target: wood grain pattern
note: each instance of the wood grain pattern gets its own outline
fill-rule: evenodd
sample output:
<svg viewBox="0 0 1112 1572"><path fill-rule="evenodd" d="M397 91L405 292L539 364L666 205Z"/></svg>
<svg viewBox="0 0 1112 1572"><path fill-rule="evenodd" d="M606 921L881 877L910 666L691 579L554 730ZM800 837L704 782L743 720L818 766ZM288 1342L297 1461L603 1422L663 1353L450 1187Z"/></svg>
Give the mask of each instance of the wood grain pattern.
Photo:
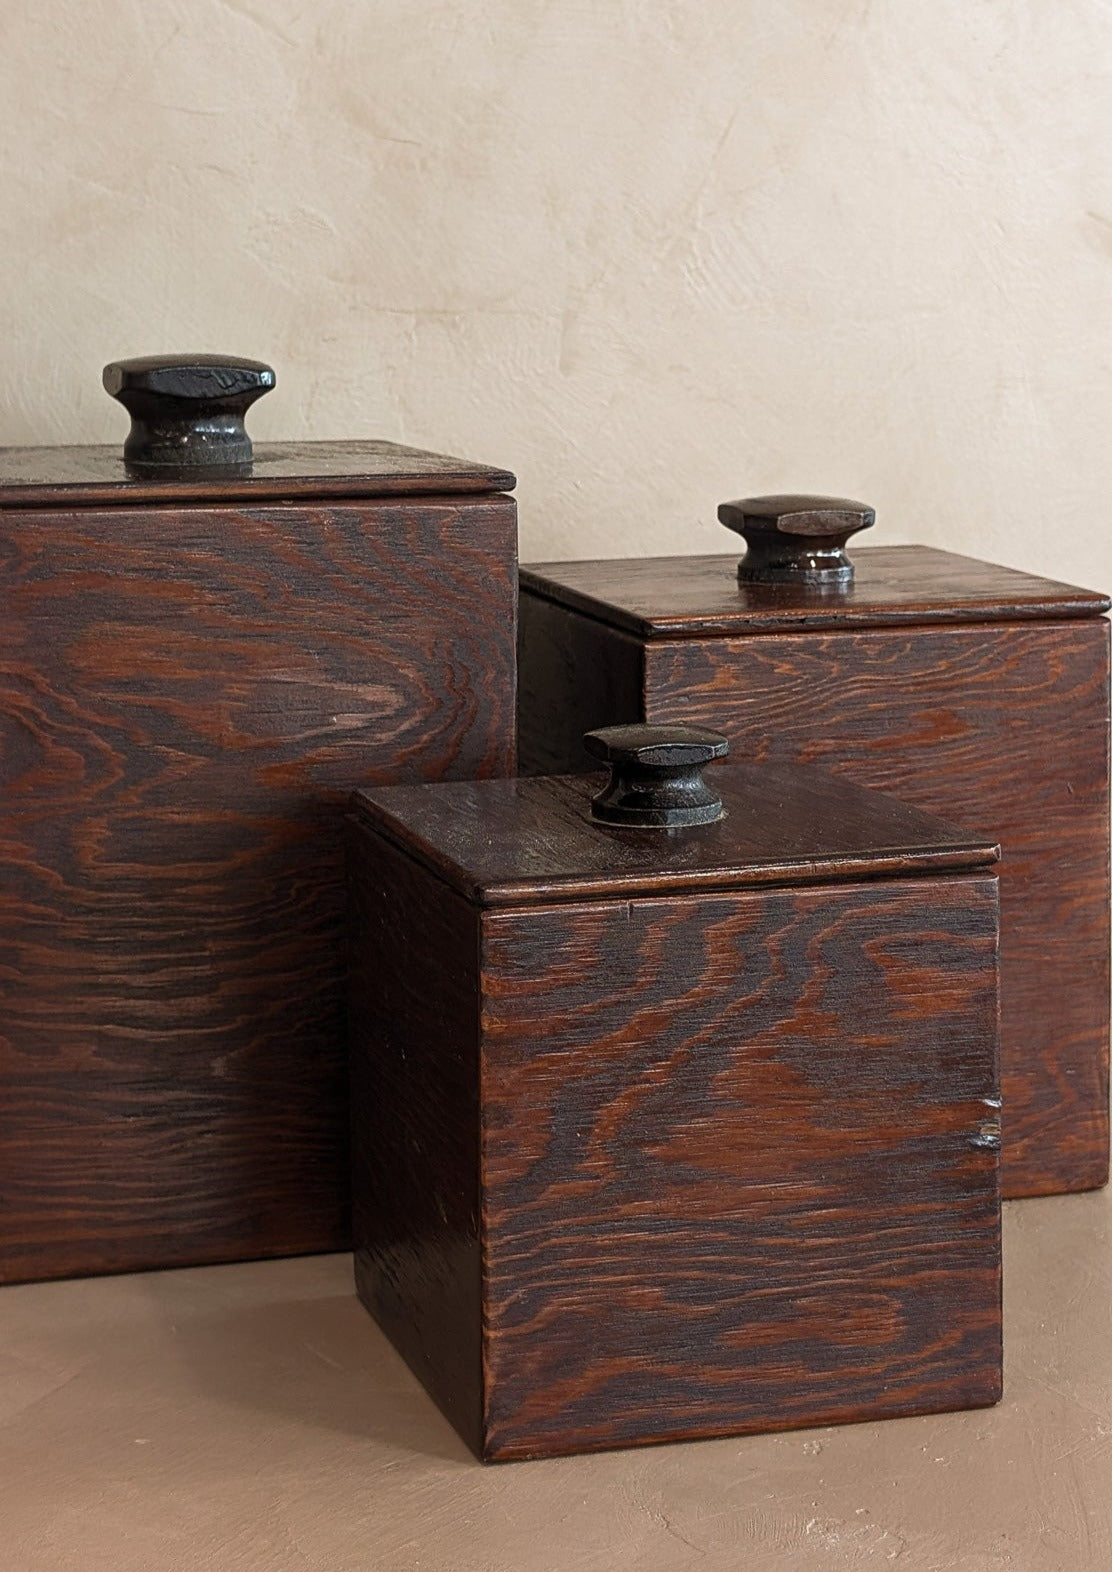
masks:
<svg viewBox="0 0 1112 1572"><path fill-rule="evenodd" d="M0 512L0 969L5 995L0 1030L0 1279L9 1280L344 1247L349 1236L341 806L353 785L402 779L503 774L513 770L515 504L498 496L308 505Z"/></svg>
<svg viewBox="0 0 1112 1572"><path fill-rule="evenodd" d="M1005 1196L1056 1193L1102 1186L1108 1179L1109 955L1109 628L1102 618L1073 623L772 637L751 640L650 645L646 649L645 706L651 721L676 716L722 727L738 752L759 760L812 762L1001 840L1001 1053L1004 1106L1003 1186Z"/></svg>
<svg viewBox="0 0 1112 1572"><path fill-rule="evenodd" d="M995 1118L995 880L957 877L849 887L488 913L483 921L484 1275L486 1298L487 1457L504 1458L989 1404L1001 1393L997 1154L981 1130Z"/></svg>
<svg viewBox="0 0 1112 1572"><path fill-rule="evenodd" d="M628 647L623 654L622 713L606 720L682 721L718 727L730 737L736 755L760 760L815 763L1001 841L1004 1194L1014 1196L1089 1189L1108 1180L1109 995L1108 634L1103 596L924 547L855 549L856 578L849 594L822 595L774 586L737 585L735 556L559 564L523 569L521 692L530 696L518 719L521 758L551 771L591 767L575 739L606 705L608 689L593 699L589 666L615 640L640 642L641 662L631 677Z"/></svg>

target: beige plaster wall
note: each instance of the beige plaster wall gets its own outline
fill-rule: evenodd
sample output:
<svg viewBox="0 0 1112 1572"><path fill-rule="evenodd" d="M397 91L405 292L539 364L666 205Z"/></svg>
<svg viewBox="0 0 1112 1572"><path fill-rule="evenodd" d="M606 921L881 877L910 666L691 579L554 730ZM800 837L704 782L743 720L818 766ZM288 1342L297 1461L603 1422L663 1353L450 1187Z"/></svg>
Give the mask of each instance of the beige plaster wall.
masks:
<svg viewBox="0 0 1112 1572"><path fill-rule="evenodd" d="M1112 6L1100 0L456 0L7 0L0 10L0 104L5 168L0 253L0 442L111 441L124 419L98 387L101 363L118 355L194 347L257 355L279 368L279 388L253 415L257 437L382 435L504 464L519 473L524 558L729 549L713 513L721 497L784 488L840 491L877 505L875 540L922 539L1098 586L1112 586L1104 503L1112 488Z"/></svg>

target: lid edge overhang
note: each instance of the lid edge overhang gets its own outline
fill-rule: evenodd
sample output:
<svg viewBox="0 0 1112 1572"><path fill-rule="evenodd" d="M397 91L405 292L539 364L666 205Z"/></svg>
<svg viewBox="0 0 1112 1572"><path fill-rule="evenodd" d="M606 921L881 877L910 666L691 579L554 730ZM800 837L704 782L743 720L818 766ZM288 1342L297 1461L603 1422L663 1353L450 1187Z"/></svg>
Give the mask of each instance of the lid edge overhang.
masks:
<svg viewBox="0 0 1112 1572"><path fill-rule="evenodd" d="M912 604L855 603L852 598L832 596L824 603L811 597L806 605L790 603L797 590L782 594L778 605L773 593L767 606L739 605L736 610L653 612L622 606L559 579L561 569L611 568L625 559L587 559L580 561L521 564L519 576L521 591L649 643L857 629L1065 620L1100 617L1112 610L1112 596L1063 583L930 547L864 547L858 556L868 561L868 553L935 552L956 562L991 568L1040 587L1042 593L1022 597L1005 594L951 595L932 604L923 600ZM703 560L729 566L728 579L734 581L736 557L707 554ZM688 564L691 557L677 556L673 558L637 559L642 562Z"/></svg>
<svg viewBox="0 0 1112 1572"><path fill-rule="evenodd" d="M256 444L250 474L222 473L218 467L193 473L178 471L166 475L129 473L119 447L104 444L62 448L0 447L0 511L44 511L60 508L118 508L218 501L253 502L335 500L399 496L500 494L514 491L517 478L508 470L394 443L353 439L348 441ZM375 466L365 464L372 454L380 460ZM43 456L43 469L33 467L39 455ZM329 462L313 463L314 456ZM416 457L424 463L406 463Z"/></svg>
<svg viewBox="0 0 1112 1572"><path fill-rule="evenodd" d="M401 824L371 798L356 791L348 802L349 823L384 837L396 849L443 881L452 891L480 909L491 910L559 904L589 903L675 895L861 883L890 878L993 874L1002 852L999 843L975 837L936 847L893 846L872 848L865 853L840 853L818 858L794 858L727 862L713 869L674 870L642 874L626 871L620 876L572 873L523 879L492 879L482 884L456 861L425 842L416 842Z"/></svg>

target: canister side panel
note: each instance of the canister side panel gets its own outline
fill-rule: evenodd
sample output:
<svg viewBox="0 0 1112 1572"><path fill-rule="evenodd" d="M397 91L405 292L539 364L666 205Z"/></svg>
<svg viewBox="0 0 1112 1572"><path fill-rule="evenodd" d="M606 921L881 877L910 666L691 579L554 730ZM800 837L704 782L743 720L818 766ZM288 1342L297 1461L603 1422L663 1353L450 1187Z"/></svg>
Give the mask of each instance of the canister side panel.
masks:
<svg viewBox="0 0 1112 1572"><path fill-rule="evenodd" d="M1083 1190L1102 1185L1108 1178L1109 948L1109 626L1103 618L1070 622L767 636L754 639L665 642L646 647L645 718L716 725L729 736L735 753L758 760L813 763L1001 841L1001 1052L1004 1111L1003 1184L1006 1197Z"/></svg>
<svg viewBox="0 0 1112 1572"><path fill-rule="evenodd" d="M628 901L483 914L483 1121L486 1456L504 1458L992 1404L1000 1393L1000 1293L996 1030L996 879L975 875L792 891Z"/></svg>
<svg viewBox="0 0 1112 1572"><path fill-rule="evenodd" d="M356 785L511 774L514 764L514 502L500 497L324 505L0 513L0 1175L0 1281L345 1248L349 1209L341 821L347 795Z"/></svg>

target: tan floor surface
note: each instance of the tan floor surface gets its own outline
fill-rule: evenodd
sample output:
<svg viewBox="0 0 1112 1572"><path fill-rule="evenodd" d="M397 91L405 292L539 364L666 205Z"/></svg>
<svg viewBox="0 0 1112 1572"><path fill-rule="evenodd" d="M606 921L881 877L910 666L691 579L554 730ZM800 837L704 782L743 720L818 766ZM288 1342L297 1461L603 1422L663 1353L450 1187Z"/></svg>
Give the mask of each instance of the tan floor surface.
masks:
<svg viewBox="0 0 1112 1572"><path fill-rule="evenodd" d="M0 1569L4 1572L510 1572L663 1572L897 1567L897 1572L1112 1569L1112 1196L1105 1194L1014 1204L1006 1209L1006 1397L997 1410L486 1468L474 1462L354 1300L348 1258L324 1258L0 1290Z"/></svg>

